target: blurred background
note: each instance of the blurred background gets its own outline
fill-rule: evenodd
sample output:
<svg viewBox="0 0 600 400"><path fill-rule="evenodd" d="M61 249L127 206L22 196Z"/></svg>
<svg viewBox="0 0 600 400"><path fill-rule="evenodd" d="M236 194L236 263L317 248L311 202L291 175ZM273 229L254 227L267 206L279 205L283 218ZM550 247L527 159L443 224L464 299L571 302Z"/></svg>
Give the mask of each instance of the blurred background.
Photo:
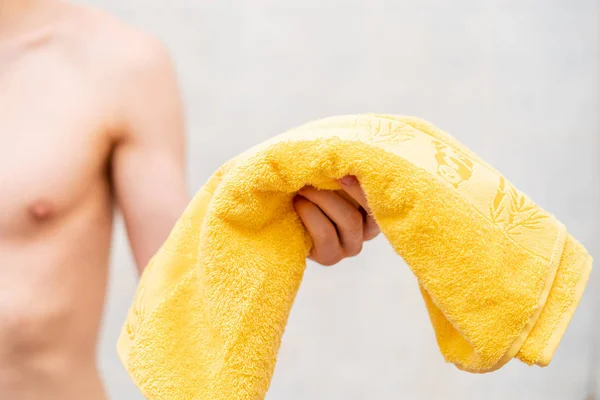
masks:
<svg viewBox="0 0 600 400"><path fill-rule="evenodd" d="M249 147L287 129L313 119L339 114L369 112L415 115L428 120L452 134L490 163L545 209L555 214L597 259L600 255L598 207L600 202L600 2L596 0L419 0L97 0L84 2L113 13L129 23L158 36L170 49L179 73L187 111L190 188L194 193L220 164ZM284 338L268 400L332 399L524 399L591 400L600 390L600 282L598 272L593 273L586 294L551 365L544 369L527 367L516 361L489 375L469 375L442 361L416 282L405 263L395 255L384 238L377 238L357 257L330 269L309 265ZM112 255L112 274L101 347L101 368L112 399L143 400L116 357L115 344L136 286L135 270L123 229L119 225Z"/></svg>

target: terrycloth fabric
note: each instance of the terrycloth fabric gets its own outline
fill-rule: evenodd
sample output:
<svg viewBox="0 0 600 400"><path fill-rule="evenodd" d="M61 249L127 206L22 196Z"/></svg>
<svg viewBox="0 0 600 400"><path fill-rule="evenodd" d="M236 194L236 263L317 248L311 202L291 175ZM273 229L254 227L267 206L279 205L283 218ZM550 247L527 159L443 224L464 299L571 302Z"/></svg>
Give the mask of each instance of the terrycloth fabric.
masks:
<svg viewBox="0 0 600 400"><path fill-rule="evenodd" d="M196 195L167 240L146 268L117 347L120 357L136 384L149 399L210 399L229 400L262 399L267 392L287 318L303 274L311 242L291 204L296 191L306 185L329 190L340 189L335 180L348 174L357 176L384 235L415 274L429 312L441 352L448 361L469 372L493 371L515 357L529 364L548 365L580 300L591 269L591 257L552 215L542 210L497 172L447 134L421 120L404 117L361 115L330 118L303 125L252 149L225 164Z"/></svg>

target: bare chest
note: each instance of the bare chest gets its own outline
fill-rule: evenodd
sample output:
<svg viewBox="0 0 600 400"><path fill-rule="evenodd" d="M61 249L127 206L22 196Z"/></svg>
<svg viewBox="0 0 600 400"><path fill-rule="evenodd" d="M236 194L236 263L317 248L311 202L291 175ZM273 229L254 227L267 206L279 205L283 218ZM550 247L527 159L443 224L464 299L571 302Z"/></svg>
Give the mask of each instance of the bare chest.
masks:
<svg viewBox="0 0 600 400"><path fill-rule="evenodd" d="M89 191L103 179L110 147L105 120L104 105L100 91L71 63L52 53L41 52L21 57L14 61L0 58L0 232L23 228L36 219L44 219L67 213L81 201Z"/></svg>

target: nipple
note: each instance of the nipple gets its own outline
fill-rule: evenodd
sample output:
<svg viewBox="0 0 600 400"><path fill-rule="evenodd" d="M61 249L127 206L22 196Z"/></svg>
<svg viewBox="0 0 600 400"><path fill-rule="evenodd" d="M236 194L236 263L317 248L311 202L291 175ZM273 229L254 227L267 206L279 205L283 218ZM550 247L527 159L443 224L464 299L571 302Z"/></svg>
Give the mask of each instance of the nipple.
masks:
<svg viewBox="0 0 600 400"><path fill-rule="evenodd" d="M53 211L50 205L44 202L37 202L28 208L29 213L35 220L42 221L48 220L52 215Z"/></svg>

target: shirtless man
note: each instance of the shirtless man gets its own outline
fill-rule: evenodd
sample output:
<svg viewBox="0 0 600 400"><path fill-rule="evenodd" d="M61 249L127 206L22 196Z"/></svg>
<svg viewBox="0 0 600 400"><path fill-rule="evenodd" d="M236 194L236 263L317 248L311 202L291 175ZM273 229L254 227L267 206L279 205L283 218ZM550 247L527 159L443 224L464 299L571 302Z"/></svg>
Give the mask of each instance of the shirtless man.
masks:
<svg viewBox="0 0 600 400"><path fill-rule="evenodd" d="M96 343L104 301L114 204L122 211L135 260L140 271L162 243L189 200L185 181L184 128L179 90L168 53L158 41L98 11L53 0L0 0L0 400L106 400L96 365ZM296 199L296 208L313 240L313 260L329 266L360 251L362 243L378 234L374 221L339 195L307 188ZM367 210L365 198L356 180L347 176L345 190Z"/></svg>

